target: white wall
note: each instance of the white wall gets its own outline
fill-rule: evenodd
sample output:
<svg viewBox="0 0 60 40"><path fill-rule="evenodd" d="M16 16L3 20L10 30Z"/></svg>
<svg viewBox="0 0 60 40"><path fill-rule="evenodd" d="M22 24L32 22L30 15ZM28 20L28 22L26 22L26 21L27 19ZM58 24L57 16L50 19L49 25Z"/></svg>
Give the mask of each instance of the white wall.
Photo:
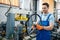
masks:
<svg viewBox="0 0 60 40"><path fill-rule="evenodd" d="M56 9L60 9L60 2L59 2L57 3L56 4Z"/></svg>
<svg viewBox="0 0 60 40"><path fill-rule="evenodd" d="M39 9L41 12L42 8L42 0L39 0Z"/></svg>
<svg viewBox="0 0 60 40"><path fill-rule="evenodd" d="M57 2L56 5L56 9L57 13L56 13L59 20L60 16L60 2Z"/></svg>

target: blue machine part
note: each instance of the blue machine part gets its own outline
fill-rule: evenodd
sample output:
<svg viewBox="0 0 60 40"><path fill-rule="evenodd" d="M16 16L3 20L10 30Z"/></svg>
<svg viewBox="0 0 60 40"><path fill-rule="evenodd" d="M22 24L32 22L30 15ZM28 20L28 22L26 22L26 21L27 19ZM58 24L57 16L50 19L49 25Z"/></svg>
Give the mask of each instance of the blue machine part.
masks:
<svg viewBox="0 0 60 40"><path fill-rule="evenodd" d="M14 15L15 14L9 13L8 14L7 19L6 30L6 38L9 38L10 35L14 33L15 22Z"/></svg>
<svg viewBox="0 0 60 40"><path fill-rule="evenodd" d="M22 33L23 27L23 25L19 24L17 26L17 40L21 39L19 37L22 35L23 31Z"/></svg>
<svg viewBox="0 0 60 40"><path fill-rule="evenodd" d="M30 19L27 23L27 27L28 25L27 29L29 30L27 30L29 34L31 29L33 22L31 17Z"/></svg>
<svg viewBox="0 0 60 40"><path fill-rule="evenodd" d="M23 25L19 24L20 25L17 25L18 34L21 34L22 33Z"/></svg>

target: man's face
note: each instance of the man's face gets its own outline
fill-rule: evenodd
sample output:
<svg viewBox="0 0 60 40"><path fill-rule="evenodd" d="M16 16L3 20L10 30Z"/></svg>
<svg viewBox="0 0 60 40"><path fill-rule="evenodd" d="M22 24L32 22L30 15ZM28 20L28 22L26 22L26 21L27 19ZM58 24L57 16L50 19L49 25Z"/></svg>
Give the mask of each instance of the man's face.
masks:
<svg viewBox="0 0 60 40"><path fill-rule="evenodd" d="M46 13L46 11L47 13L49 8L45 5L42 5L42 12Z"/></svg>

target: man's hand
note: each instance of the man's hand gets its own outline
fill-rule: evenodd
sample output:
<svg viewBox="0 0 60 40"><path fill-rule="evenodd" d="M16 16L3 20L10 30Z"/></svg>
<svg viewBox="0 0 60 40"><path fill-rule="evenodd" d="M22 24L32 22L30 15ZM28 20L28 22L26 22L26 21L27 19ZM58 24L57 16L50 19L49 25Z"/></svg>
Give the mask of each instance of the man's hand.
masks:
<svg viewBox="0 0 60 40"><path fill-rule="evenodd" d="M33 24L32 29L35 29L34 25Z"/></svg>
<svg viewBox="0 0 60 40"><path fill-rule="evenodd" d="M44 29L43 26L41 26L38 24L37 23L35 28L34 26L33 24L32 29L35 29L36 28L38 30L43 30Z"/></svg>
<svg viewBox="0 0 60 40"><path fill-rule="evenodd" d="M37 31L38 30L43 30L44 29L43 26L38 25L40 24L36 24Z"/></svg>
<svg viewBox="0 0 60 40"><path fill-rule="evenodd" d="M33 21L32 29L35 29L36 28L36 24L38 23L34 22Z"/></svg>

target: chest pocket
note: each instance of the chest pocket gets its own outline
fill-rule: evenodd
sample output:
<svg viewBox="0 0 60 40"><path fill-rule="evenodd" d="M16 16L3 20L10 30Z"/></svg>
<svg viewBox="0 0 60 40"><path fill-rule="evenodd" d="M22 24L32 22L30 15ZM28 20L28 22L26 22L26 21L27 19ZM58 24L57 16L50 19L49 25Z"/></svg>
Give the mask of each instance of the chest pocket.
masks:
<svg viewBox="0 0 60 40"><path fill-rule="evenodd" d="M49 18L51 15L50 13L45 21L42 21L42 20L38 23L42 26L49 26Z"/></svg>

